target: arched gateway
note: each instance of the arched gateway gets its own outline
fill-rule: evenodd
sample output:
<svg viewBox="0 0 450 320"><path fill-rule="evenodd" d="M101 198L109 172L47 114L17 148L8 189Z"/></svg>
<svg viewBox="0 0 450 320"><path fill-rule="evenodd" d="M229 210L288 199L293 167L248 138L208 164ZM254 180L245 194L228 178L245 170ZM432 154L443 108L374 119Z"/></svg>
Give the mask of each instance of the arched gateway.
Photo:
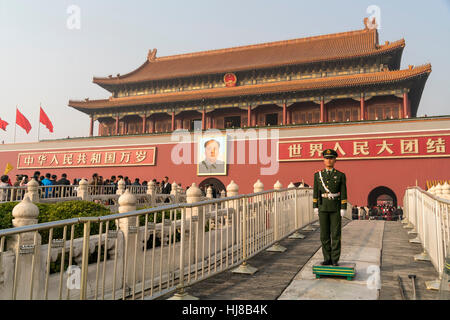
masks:
<svg viewBox="0 0 450 320"><path fill-rule="evenodd" d="M368 206L370 207L378 205L384 203L390 204L396 207L397 205L397 198L394 192L389 188L385 186L380 186L375 188L369 193L368 198Z"/></svg>
<svg viewBox="0 0 450 320"><path fill-rule="evenodd" d="M223 190L227 190L226 189L225 185L218 179L216 178L208 178L204 180L199 184L199 188L202 190L205 185L209 185L212 184L214 189L219 193Z"/></svg>

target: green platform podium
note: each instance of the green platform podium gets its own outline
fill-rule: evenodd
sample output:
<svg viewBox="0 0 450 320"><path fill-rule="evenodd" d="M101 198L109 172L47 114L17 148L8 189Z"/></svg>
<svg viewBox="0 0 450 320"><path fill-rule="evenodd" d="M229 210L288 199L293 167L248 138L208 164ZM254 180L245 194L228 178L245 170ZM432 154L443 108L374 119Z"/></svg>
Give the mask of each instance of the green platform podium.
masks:
<svg viewBox="0 0 450 320"><path fill-rule="evenodd" d="M356 273L355 268L355 263L352 263L340 262L338 266L328 265L325 266L320 264L315 264L313 267L313 274L315 274L317 279L324 275L329 276L345 277L348 279L346 280L351 280L355 277Z"/></svg>

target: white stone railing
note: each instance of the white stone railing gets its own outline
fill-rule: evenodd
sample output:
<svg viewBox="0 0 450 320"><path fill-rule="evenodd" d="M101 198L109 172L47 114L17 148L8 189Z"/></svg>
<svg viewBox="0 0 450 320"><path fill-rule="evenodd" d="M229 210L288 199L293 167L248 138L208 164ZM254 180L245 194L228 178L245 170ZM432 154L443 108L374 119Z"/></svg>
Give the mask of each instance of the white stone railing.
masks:
<svg viewBox="0 0 450 320"><path fill-rule="evenodd" d="M100 217L82 218L40 224L36 224L39 211L28 196L13 209L13 229L0 230L0 299L153 299L179 290L178 297L186 296L185 287L231 268L235 273L253 273L256 269L246 264L249 258L264 250L283 252L284 248L278 242L289 236L294 239L301 239L300 230L315 220L312 208L312 188L296 187L291 183L286 189L278 181L272 190L264 191L262 183L258 180L254 186L254 194L238 195L238 186L232 181L227 187L227 197L200 201L202 196L200 189L194 184L186 191L186 203L167 204L148 209L136 211L139 196L134 195L127 189L118 198L118 214Z"/></svg>
<svg viewBox="0 0 450 320"><path fill-rule="evenodd" d="M423 253L414 256L414 260L429 261L432 263L439 275L439 279L432 281L427 281L426 285L428 289L438 290L444 272L446 257L448 258L450 254L450 225L449 221L450 201L450 196L448 184L434 186L426 192L419 187L410 187L405 191L404 200L404 218L402 222L405 224L404 228L411 229L408 233L418 235L409 241L413 243L420 243L423 248Z"/></svg>

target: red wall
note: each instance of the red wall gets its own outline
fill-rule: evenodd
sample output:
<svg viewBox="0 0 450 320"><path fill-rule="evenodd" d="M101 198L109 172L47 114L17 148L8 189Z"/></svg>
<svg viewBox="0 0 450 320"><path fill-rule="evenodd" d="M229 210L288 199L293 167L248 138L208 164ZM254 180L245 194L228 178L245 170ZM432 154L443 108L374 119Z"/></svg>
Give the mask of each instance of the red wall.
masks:
<svg viewBox="0 0 450 320"><path fill-rule="evenodd" d="M420 188L425 188L426 180L449 179L450 157L442 158L379 159L375 160L337 160L336 169L344 172L347 177L348 199L351 204L360 205L367 205L367 198L370 191L379 186L385 186L393 190L397 197L398 205L403 205L403 197L405 189L416 184L416 178ZM75 178L88 178L95 172L107 179L112 175L120 175L129 176L131 180L138 176L142 181L156 178L159 182L166 174L171 182L175 181L182 184L183 188L193 182L199 183L203 180L212 176L197 176L196 164L174 165L171 160L171 152L173 144L156 145L156 166L128 167L87 168L61 169L41 169L41 174L49 173L60 175L66 172L71 181ZM270 176L264 176L260 174L260 167L268 167L268 165L252 164L229 164L227 170L227 176L214 176L226 185L233 179L239 186L239 193L252 193L253 185L258 178L263 182L265 189L271 189L278 179L285 187L291 182L303 181L312 186L314 172L323 168L323 161L300 161L298 162L280 162L278 174ZM8 161L16 167L18 151L5 152L0 152L0 168L4 169ZM12 178L18 173L32 175L35 169L27 170L19 170L15 169L9 174ZM70 149L70 141L63 145ZM228 150L232 147L232 142L228 143ZM422 134L433 133L430 131Z"/></svg>

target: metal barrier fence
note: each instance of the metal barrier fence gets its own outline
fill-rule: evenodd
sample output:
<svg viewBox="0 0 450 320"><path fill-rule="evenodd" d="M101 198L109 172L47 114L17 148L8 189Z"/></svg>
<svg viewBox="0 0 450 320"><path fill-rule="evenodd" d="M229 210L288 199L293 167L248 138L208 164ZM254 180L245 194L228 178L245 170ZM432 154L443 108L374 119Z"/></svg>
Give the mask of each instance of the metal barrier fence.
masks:
<svg viewBox="0 0 450 320"><path fill-rule="evenodd" d="M448 254L447 249L450 243L450 226L449 222L450 200L444 199L436 196L416 186L407 188L404 196L405 218L403 222L408 224L403 227L412 229L409 233L418 235L415 239L411 239L410 242L420 243L423 248L423 252L415 256L415 260L431 261L436 270L439 274L439 279L432 281L426 282L427 288L438 290L443 275L445 258Z"/></svg>
<svg viewBox="0 0 450 320"><path fill-rule="evenodd" d="M239 265L247 267L246 261L251 257L268 248L317 219L312 210L312 189L291 187L192 203L171 204L143 210L135 211L136 197L128 192L119 199L119 213L103 217L81 218L0 230L0 299L154 299L177 291L182 295L185 287Z"/></svg>

